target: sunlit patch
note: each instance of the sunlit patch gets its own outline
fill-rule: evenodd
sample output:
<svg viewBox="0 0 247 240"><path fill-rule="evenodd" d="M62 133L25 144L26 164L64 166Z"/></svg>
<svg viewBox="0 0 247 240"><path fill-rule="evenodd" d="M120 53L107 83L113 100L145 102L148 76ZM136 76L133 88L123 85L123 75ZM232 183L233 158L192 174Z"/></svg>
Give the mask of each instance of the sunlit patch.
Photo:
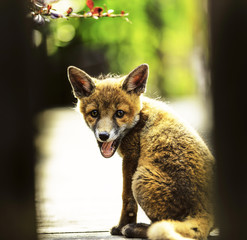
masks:
<svg viewBox="0 0 247 240"><path fill-rule="evenodd" d="M72 40L74 38L75 34L75 29L73 25L69 24L65 24L61 26L57 29L57 39L62 42L68 42Z"/></svg>
<svg viewBox="0 0 247 240"><path fill-rule="evenodd" d="M55 38L54 40L54 35L49 35L48 37L47 35L46 42L46 48L48 56L50 56L54 54L56 52L57 48L58 47L54 44Z"/></svg>
<svg viewBox="0 0 247 240"><path fill-rule="evenodd" d="M43 38L41 32L37 30L33 30L33 42L35 46L35 47L39 47L41 45Z"/></svg>
<svg viewBox="0 0 247 240"><path fill-rule="evenodd" d="M107 230L111 228L117 220L116 215L121 207L121 159L118 159L117 155L107 161L101 157L94 135L84 123L80 114L70 109L54 109L41 113L38 119L38 125L40 133L36 139L36 144L39 154L39 160L36 166L36 196L38 220L38 232L44 233L65 232L73 232L93 230ZM95 215L103 216L96 219Z"/></svg>
<svg viewBox="0 0 247 240"><path fill-rule="evenodd" d="M116 224L121 208L121 190L122 183L121 170L122 162L117 154L107 160L101 156L94 135L84 122L81 115L73 109L54 109L43 112L39 115L37 123L39 134L36 139L36 145L39 157L36 166L36 193L37 215L38 233L45 233L70 232L95 231L107 231ZM139 213L141 222L150 222L140 208Z"/></svg>

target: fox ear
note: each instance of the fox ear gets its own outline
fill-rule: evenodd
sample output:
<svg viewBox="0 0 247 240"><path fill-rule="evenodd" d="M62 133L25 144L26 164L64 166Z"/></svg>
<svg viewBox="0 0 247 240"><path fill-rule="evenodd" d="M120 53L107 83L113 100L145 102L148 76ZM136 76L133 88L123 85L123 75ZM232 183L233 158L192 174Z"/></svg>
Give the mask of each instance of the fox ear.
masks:
<svg viewBox="0 0 247 240"><path fill-rule="evenodd" d="M71 66L67 68L68 78L71 84L73 91L75 97L81 99L79 98L90 96L94 89L95 89L95 85L93 81L89 75L80 69L73 66Z"/></svg>
<svg viewBox="0 0 247 240"><path fill-rule="evenodd" d="M129 93L132 92L136 92L139 96L140 94L145 92L146 85L148 76L148 65L146 64L142 64L133 70L126 78L123 83L122 88Z"/></svg>

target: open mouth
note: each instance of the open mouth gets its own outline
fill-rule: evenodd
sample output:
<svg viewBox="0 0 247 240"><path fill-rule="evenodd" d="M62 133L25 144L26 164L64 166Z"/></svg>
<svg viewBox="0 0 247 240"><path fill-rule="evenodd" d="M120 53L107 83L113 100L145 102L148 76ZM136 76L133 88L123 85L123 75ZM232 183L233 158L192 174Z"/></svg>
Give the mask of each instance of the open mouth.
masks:
<svg viewBox="0 0 247 240"><path fill-rule="evenodd" d="M98 143L101 153L103 157L108 158L112 157L115 152L117 149L119 145L120 141L121 140L117 139L109 142L99 142L98 140Z"/></svg>

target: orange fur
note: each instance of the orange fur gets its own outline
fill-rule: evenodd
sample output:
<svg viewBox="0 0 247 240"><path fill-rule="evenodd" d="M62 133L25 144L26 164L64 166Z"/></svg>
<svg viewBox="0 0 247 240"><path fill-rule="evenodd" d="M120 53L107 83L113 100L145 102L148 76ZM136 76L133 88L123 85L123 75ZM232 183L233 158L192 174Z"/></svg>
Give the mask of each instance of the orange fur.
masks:
<svg viewBox="0 0 247 240"><path fill-rule="evenodd" d="M172 240L206 239L213 224L213 217L211 200L214 159L206 145L197 133L181 119L164 103L140 96L145 90L148 73L148 66L144 64L135 69L127 76L119 78L108 78L104 80L99 80L91 77L81 70L74 67L68 68L68 75L75 95L78 99L79 108L84 117L87 124L94 132L103 157L111 157L117 148L119 154L123 157L123 205L121 217L118 225L111 230L112 235L124 235L130 237L148 237L155 240L167 239ZM137 204L139 204L153 223L150 227L140 224L136 224Z"/></svg>

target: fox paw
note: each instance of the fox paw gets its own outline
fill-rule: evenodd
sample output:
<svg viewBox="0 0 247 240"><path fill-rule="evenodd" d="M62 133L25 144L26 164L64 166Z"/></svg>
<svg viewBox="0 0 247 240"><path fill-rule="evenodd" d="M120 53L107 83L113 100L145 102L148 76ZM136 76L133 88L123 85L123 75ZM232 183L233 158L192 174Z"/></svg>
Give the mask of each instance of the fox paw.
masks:
<svg viewBox="0 0 247 240"><path fill-rule="evenodd" d="M128 238L128 237L132 237L133 235L134 224L129 224L125 225L123 228L122 226L121 233L122 235Z"/></svg>
<svg viewBox="0 0 247 240"><path fill-rule="evenodd" d="M114 226L111 230L111 232L110 230L111 235L120 235L121 236L122 235L121 231L122 227L116 226Z"/></svg>
<svg viewBox="0 0 247 240"><path fill-rule="evenodd" d="M147 238L147 230L150 225L149 224L141 223L131 223L133 224L128 224L124 226L121 230L122 235L128 238Z"/></svg>

